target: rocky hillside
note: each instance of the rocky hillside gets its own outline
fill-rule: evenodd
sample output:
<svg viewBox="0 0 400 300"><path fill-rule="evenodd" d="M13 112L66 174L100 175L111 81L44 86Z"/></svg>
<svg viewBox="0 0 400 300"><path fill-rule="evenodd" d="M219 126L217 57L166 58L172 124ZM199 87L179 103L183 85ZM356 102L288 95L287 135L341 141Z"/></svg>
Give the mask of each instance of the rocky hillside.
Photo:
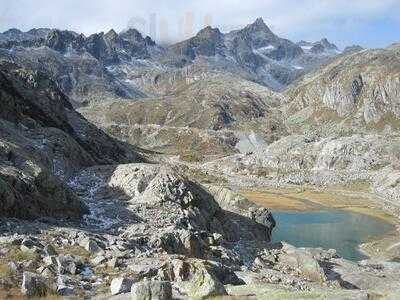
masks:
<svg viewBox="0 0 400 300"><path fill-rule="evenodd" d="M190 127L216 130L229 127L241 121L260 118L271 112L281 104L282 98L278 95L263 87L234 77L221 74L217 74L184 86L174 94L154 99L148 99L137 101L113 102L96 105L82 109L82 112L93 112L97 109L101 109L101 113L97 111L93 114L103 118L105 124L154 124L162 126Z"/></svg>
<svg viewBox="0 0 400 300"><path fill-rule="evenodd" d="M398 79L400 72L400 48L395 46L384 49L368 50L347 54L340 57L316 72L307 75L286 92L289 104L287 112L290 117L288 121L293 124L304 123L319 125L330 122L339 123L348 128L378 128L382 129L386 127L399 129L400 106L399 97L400 83Z"/></svg>
<svg viewBox="0 0 400 300"><path fill-rule="evenodd" d="M285 184L328 186L336 184L355 185L362 183L367 185L369 190L383 197L382 203L392 212L399 211L400 204L398 194L400 173L397 154L399 147L399 77L400 67L399 60L400 48L396 45L384 49L353 51L342 55L329 64L295 82L283 95L284 99L281 106L280 126L286 130L280 130L277 138L259 146L256 152L237 154L206 163L202 166L203 170L211 170L218 172L234 185L287 185ZM233 178L231 174L236 174L239 178ZM252 126L253 131L258 126Z"/></svg>
<svg viewBox="0 0 400 300"><path fill-rule="evenodd" d="M173 94L159 98L130 102L113 101L91 105L80 110L86 117L115 137L145 148L173 154L191 154L201 157L205 155L224 155L235 152L235 147L240 139L233 130L241 130L247 127L251 127L251 122L259 122L264 123L262 127L266 134L273 135L284 130L281 126L281 113L279 108L283 100L281 96L260 85L243 80L237 77L217 73L208 75L193 82L182 83L181 87Z"/></svg>
<svg viewBox="0 0 400 300"><path fill-rule="evenodd" d="M1 109L0 113L1 131L1 165L0 170L1 194L1 215L6 216L27 217L35 217L40 215L57 216L78 216L87 210L83 206L65 185L62 181L81 168L97 164L107 164L119 162L137 161L141 159L132 147L125 146L111 138L88 122L73 109L67 98L45 74L32 69L25 68L8 61L1 61L0 66L0 89Z"/></svg>

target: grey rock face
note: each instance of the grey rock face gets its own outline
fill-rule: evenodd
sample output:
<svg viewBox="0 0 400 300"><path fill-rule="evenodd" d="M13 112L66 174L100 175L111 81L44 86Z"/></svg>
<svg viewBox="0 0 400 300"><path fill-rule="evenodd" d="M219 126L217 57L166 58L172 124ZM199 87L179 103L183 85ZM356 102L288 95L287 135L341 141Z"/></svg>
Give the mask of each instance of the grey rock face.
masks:
<svg viewBox="0 0 400 300"><path fill-rule="evenodd" d="M22 32L21 30L14 28L13 28L1 33L0 34L0 43L13 42L20 42L33 40L40 39L40 38L44 39L51 30L47 28L38 28L32 29L26 32Z"/></svg>
<svg viewBox="0 0 400 300"><path fill-rule="evenodd" d="M30 33L23 33L16 30L4 33L0 37L0 47L9 48L17 45L34 47L45 46L62 53L69 53L74 52L78 54L88 53L100 61L106 63L115 63L121 60L128 60L132 58L149 58L149 53L147 48L156 44L148 37L144 38L136 29L130 29L119 34L112 30L106 34L102 33L96 34L86 37L82 34L78 34L72 31L54 29L52 30L31 31Z"/></svg>
<svg viewBox="0 0 400 300"><path fill-rule="evenodd" d="M304 73L326 62L326 57L310 52L305 55L301 47L290 41L279 37L272 32L261 18L242 29L223 34L217 29L209 27L203 29L194 37L166 48L160 47L149 37L142 36L138 30L132 28L118 34L113 29L106 33L97 33L88 37L71 31L51 30L38 30L27 33L19 32L0 34L0 48L8 49L2 55L12 57L13 60L34 65L40 59L42 68L46 69L70 97L80 104L97 101L97 98L136 98L154 94L147 90L145 82L150 73L156 73L151 80L159 94L160 88L157 83L160 77L158 73L166 70L187 73L187 66L209 70L216 70L240 75L244 78L259 82L273 89L281 90ZM323 39L320 46L329 49L336 47ZM175 80L175 76L168 76L170 82ZM330 56L336 55L335 51L331 51ZM29 52L24 50L29 47Z"/></svg>
<svg viewBox="0 0 400 300"><path fill-rule="evenodd" d="M44 42L46 46L55 50L62 52L66 52L69 48L78 49L82 44L84 39L84 35L79 35L75 33L70 31L52 30L47 36L45 42Z"/></svg>
<svg viewBox="0 0 400 300"><path fill-rule="evenodd" d="M2 109L0 113L0 131L2 132L0 142L0 197L3 209L0 214L4 216L13 216L27 218L42 216L59 216L75 218L79 217L86 213L87 209L62 181L72 172L82 167L100 163L109 163L116 159L122 158L129 153L115 141L89 123L77 113L73 109L67 98L51 80L43 73L8 62L0 62L0 91L2 95ZM29 204L25 201L27 193L30 199ZM31 167L25 169L26 164ZM23 178L19 175L23 172Z"/></svg>
<svg viewBox="0 0 400 300"><path fill-rule="evenodd" d="M306 77L294 87L287 92L289 103L288 114L295 114L307 108L312 109L314 118L322 114L324 109L334 112L339 119L351 119L353 126L358 127L364 123L375 126L383 120L385 115L390 114L396 118L400 117L397 98L399 88L397 79L400 68L398 56L399 51L396 47L379 50L369 50L348 54L340 57L317 72ZM386 118L389 124L394 119ZM309 122L315 122L312 118Z"/></svg>
<svg viewBox="0 0 400 300"><path fill-rule="evenodd" d="M264 208L253 208L252 210L251 208L250 215L251 219L252 219L258 223L265 226L267 228L274 228L276 224L271 213L268 209Z"/></svg>

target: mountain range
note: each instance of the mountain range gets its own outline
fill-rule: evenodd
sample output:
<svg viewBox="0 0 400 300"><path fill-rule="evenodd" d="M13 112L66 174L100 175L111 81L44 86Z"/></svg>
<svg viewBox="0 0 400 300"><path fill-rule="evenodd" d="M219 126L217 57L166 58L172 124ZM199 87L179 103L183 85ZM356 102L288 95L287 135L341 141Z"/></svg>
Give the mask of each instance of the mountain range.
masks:
<svg viewBox="0 0 400 300"><path fill-rule="evenodd" d="M15 60L31 64L46 70L75 102L84 104L98 98L125 98L130 99L161 94L157 85L168 81L171 90L176 83L171 74L186 72L185 76L198 77L198 73L223 72L238 74L245 79L256 82L278 91L283 89L302 75L325 63L340 53L336 46L323 39L319 42L313 43L302 42L297 44L277 36L268 27L261 18L242 29L223 34L216 28L206 27L194 37L176 44L165 47L158 46L149 36L144 37L136 29L129 29L118 34L113 30L88 36L70 31L43 29L33 29L27 32L12 29L0 34L0 48L8 49L1 55L10 56Z"/></svg>

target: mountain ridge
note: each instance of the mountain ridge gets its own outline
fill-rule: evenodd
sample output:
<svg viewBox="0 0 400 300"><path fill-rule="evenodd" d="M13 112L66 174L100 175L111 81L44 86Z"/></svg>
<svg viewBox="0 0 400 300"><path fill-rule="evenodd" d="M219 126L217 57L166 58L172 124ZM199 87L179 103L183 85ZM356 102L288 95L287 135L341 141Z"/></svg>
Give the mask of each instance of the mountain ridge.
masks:
<svg viewBox="0 0 400 300"><path fill-rule="evenodd" d="M36 48L47 47L60 53L60 59L65 59L69 56L78 56L82 58L89 55L98 61L99 65L103 67L105 73L110 73L105 69L110 67L137 73L137 67L132 64L144 62L152 64L161 69L169 68L176 69L191 65L198 65L205 66L210 70L243 74L245 78L255 81L275 90L281 90L285 88L298 77L324 63L337 53L321 50L317 53L305 53L300 46L286 39L282 39L273 33L260 17L254 22L239 30L223 33L217 28L206 27L199 31L194 37L166 47L161 47L148 36L143 36L140 32L133 28L125 30L119 33L112 29L107 32L94 33L89 36L66 30L50 29L34 29L24 33L18 30L7 31L0 35L0 48L8 49L13 53L18 52L18 48ZM125 92L117 93L117 97L133 98L147 94L141 90L140 83L134 85L119 76L121 72L114 74L106 74L112 78L113 85L120 85ZM71 75L62 74L63 78L68 75L71 79ZM76 99L77 103L85 100ZM71 84L75 81L70 79Z"/></svg>

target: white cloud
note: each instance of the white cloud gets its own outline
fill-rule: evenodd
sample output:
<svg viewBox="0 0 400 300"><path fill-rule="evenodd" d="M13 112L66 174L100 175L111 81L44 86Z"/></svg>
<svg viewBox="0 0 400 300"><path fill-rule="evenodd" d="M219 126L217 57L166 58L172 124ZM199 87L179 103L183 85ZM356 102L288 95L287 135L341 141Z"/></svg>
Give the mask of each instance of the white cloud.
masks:
<svg viewBox="0 0 400 300"><path fill-rule="evenodd" d="M277 33L292 38L317 38L334 31L349 31L354 27L361 26L383 17L390 18L397 18L400 11L400 0L394 0L247 0L204 0L200 1L190 0L79 0L0 0L0 31L15 27L25 30L35 27L46 27L70 29L88 34L113 28L117 30L122 30L128 26L134 26L143 31L159 38L181 39L190 33L193 34L211 20L213 25L226 30L239 27L249 23L259 16L263 17L267 24ZM151 19L151 14L155 15L155 24ZM340 42L347 43L351 41L345 40Z"/></svg>

